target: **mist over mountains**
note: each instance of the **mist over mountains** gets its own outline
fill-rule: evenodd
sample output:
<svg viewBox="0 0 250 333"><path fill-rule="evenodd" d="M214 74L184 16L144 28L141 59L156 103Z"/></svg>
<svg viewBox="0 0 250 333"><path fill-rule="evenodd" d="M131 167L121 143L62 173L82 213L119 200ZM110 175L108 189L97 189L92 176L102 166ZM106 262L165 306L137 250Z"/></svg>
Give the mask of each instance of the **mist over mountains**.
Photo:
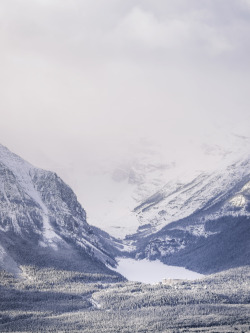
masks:
<svg viewBox="0 0 250 333"><path fill-rule="evenodd" d="M214 172L201 173L190 182L180 183L171 182L162 186L148 177L150 190L160 188L152 195L143 200L130 212L137 223L132 234L130 226L121 230L120 238L116 239L100 229L88 224L85 211L77 200L76 195L55 173L36 168L4 147L0 145L0 329L4 332L39 332L48 329L55 331L77 331L93 333L101 330L108 333L120 331L129 332L163 332L169 331L190 332L198 331L228 333L236 330L247 331L249 327L249 266L250 250L249 235L250 229L249 156ZM137 259L160 260L166 264L186 267L194 271L208 274L219 272L193 281L168 279L162 284L147 284L128 281L113 269L117 264L116 259L122 256ZM147 188L141 187L145 178L136 176L135 170L158 175L175 168L174 164L158 168L148 164L142 169L142 160L132 174L119 169L112 174L111 181L127 187L134 186L135 193L147 193ZM123 238L124 229L130 233Z"/></svg>
<svg viewBox="0 0 250 333"><path fill-rule="evenodd" d="M247 174L247 168L234 172L233 164L246 160L249 155L250 140L246 137L240 137L232 134L224 137L224 140L216 141L221 136L215 131L202 142L190 140L180 146L176 145L171 142L154 143L149 140L142 140L127 146L122 145L120 151L116 150L90 156L86 154L80 155L78 163L58 170L77 193L79 200L86 209L90 223L102 228L116 237L123 238L128 234L135 233L138 227L147 223L134 214L134 210L149 198L159 192L169 192L193 182L197 182L199 177L203 177L205 186L205 178L208 184L211 178L216 179L216 175L221 179L221 183L210 185L210 192L220 191L219 186L222 191L227 191L226 181L230 189L230 179L239 179L242 172ZM190 205L179 211L179 218L192 212L199 207L198 200L194 206ZM167 214L168 223L178 219L172 215L177 213L172 211ZM206 197L214 195L207 191L203 193ZM86 163L80 161L86 157ZM162 227L167 223L163 222Z"/></svg>
<svg viewBox="0 0 250 333"><path fill-rule="evenodd" d="M86 206L90 208L88 221L96 226L91 228L86 219L86 212L79 203L74 192L55 173L37 169L1 145L1 267L17 273L20 265L34 263L45 266L44 256L48 256L48 262L59 267L71 266L77 268L82 266L81 270L87 270L81 263L81 253L88 262L89 270L108 271L105 265L116 265L115 258L121 255L139 259L160 260L165 263L186 267L201 273L209 273L249 264L249 241L247 236L249 229L249 184L250 180L249 169L250 159L246 153L242 154L248 147L248 139L237 138L245 143L236 154L215 146L202 145L200 152L210 163L202 170L197 168L193 170L187 164L181 165L174 161L164 163L155 147L145 146L144 150L137 152L137 157L112 169L97 164L94 170L85 169L78 185L83 184L83 192L86 197ZM217 160L218 164L211 169L212 161ZM34 254L31 258L28 254L29 250ZM87 179L85 186L82 181Z"/></svg>
<svg viewBox="0 0 250 333"><path fill-rule="evenodd" d="M250 0L137 0L108 0L102 1L80 0L0 0L0 7L0 234L0 331L4 332L163 333L221 333L250 332L250 131L249 97L250 93Z"/></svg>

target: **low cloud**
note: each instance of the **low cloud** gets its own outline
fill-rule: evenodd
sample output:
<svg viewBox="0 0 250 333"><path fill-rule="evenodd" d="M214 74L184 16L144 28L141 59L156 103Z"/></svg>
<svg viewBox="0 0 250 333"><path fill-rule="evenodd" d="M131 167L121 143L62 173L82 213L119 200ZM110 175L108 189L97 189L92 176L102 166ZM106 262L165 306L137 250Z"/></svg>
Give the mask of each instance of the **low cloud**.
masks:
<svg viewBox="0 0 250 333"><path fill-rule="evenodd" d="M99 151L118 150L129 142L134 142L142 137L157 141L166 145L170 142L180 149L189 140L198 141L208 133L212 133L214 128L221 128L215 133L236 133L246 135L248 131L250 86L249 82L250 22L250 5L248 0L211 0L207 1L193 0L139 0L135 6L134 1L109 0L105 1L70 0L2 0L0 4L1 37L0 67L1 72L0 127L0 141L30 160L40 150L52 160L56 154L61 154L61 161L67 161L67 156L78 161L77 155L87 147L98 147Z"/></svg>
<svg viewBox="0 0 250 333"><path fill-rule="evenodd" d="M199 48L205 53L214 56L219 55L224 52L229 52L233 50L233 45L227 35L222 31L218 31L217 27L212 26L208 19L210 13L206 11L202 10L198 12L196 11L182 15L179 19L178 15L168 18L161 19L156 17L154 13L144 10L139 7L134 7L121 21L109 38L115 46L126 47L143 47L153 49L158 49L160 52L164 50L172 52L178 52L187 50L189 54L191 49L197 52Z"/></svg>

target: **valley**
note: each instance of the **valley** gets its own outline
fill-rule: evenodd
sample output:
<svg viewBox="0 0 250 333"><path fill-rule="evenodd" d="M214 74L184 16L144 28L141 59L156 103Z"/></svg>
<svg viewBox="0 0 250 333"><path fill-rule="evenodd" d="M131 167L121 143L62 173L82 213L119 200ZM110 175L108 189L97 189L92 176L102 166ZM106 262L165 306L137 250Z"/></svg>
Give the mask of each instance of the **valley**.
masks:
<svg viewBox="0 0 250 333"><path fill-rule="evenodd" d="M249 180L249 157L241 159L217 172L203 173L186 183L168 183L152 195L140 201L130 212L138 222L134 232L116 238L98 227L89 225L87 215L71 188L55 173L36 168L4 147L0 147L0 332L76 332L95 333L100 331L109 333L152 332L233 332L237 329L247 333L250 329L250 268ZM131 184L124 178L122 186L130 188Z"/></svg>

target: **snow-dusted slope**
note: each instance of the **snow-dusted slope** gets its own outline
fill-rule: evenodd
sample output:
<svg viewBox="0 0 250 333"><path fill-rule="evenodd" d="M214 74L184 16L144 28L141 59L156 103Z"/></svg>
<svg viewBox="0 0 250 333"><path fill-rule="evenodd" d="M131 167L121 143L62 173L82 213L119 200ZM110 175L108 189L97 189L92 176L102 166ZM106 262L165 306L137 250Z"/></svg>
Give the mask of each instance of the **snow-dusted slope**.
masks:
<svg viewBox="0 0 250 333"><path fill-rule="evenodd" d="M86 221L86 213L79 203L74 193L55 173L36 168L8 150L0 144L0 252L0 266L7 268L12 265L14 272L19 264L46 261L57 261L64 256L65 264L75 262L75 266L81 266L82 259L82 269L87 260L89 268L93 263L92 272L99 266L105 270L105 263L114 264L113 253L106 253L109 248L109 240L101 235L97 229L93 230Z"/></svg>
<svg viewBox="0 0 250 333"><path fill-rule="evenodd" d="M168 184L159 192L142 203L136 210L142 224L140 231L129 238L137 247L134 253L137 258L159 259L165 263L183 266L199 272L210 273L234 267L250 264L250 242L249 237L250 229L250 159L249 157L211 174L202 174L187 184L175 184L174 188Z"/></svg>
<svg viewBox="0 0 250 333"><path fill-rule="evenodd" d="M226 143L220 146L216 143L189 143L179 151L175 151L175 143L164 143L160 146L147 143L140 146L135 145L125 154L116 156L97 163L90 170L81 169L81 173L74 169L70 173L71 179L76 178L72 183L88 214L88 222L103 229L115 237L124 239L127 235L131 235L148 226L152 227L151 232L155 232L169 223L189 215L204 205L215 196L227 191L240 180L247 171L248 166L240 165L245 159L249 152L250 142L249 138L232 135L225 138ZM213 140L208 137L208 142Z"/></svg>
<svg viewBox="0 0 250 333"><path fill-rule="evenodd" d="M86 205L91 222L123 240L123 250L140 259L147 258L151 260L159 259L165 263L184 266L199 272L207 273L241 265L248 264L249 252L249 241L246 236L249 232L249 183L250 179L249 138L234 136L228 138L227 147L221 147L216 144L198 144L191 155L183 150L176 155L176 159L172 160L155 147L138 150L134 157L129 154L112 164L108 167L96 169L94 174L88 179L89 183L81 192L81 197L86 196ZM83 194L90 188L92 183L92 195Z"/></svg>
<svg viewBox="0 0 250 333"><path fill-rule="evenodd" d="M148 198L135 208L136 213L141 226L140 229L146 231L149 227L149 233L156 232L168 224L185 218L200 210L207 211L206 217L204 215L203 221L213 218L228 215L236 215L234 206L242 207L241 211L237 210L237 214L248 214L244 208L246 201L243 195L237 193L231 198L227 200L230 195L231 191L247 177L249 176L250 164L250 158L246 158L226 167L221 168L211 173L202 173L187 183L173 181L168 183L159 191L152 196ZM210 213L208 209L225 199L225 206L216 212ZM246 192L248 185L245 185Z"/></svg>

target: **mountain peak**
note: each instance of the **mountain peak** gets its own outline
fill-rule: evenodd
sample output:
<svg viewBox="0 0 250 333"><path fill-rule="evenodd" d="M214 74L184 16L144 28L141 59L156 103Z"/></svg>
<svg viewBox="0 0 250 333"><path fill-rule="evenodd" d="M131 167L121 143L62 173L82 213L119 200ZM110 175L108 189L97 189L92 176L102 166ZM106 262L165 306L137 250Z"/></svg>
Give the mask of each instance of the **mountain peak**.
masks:
<svg viewBox="0 0 250 333"><path fill-rule="evenodd" d="M5 267L9 266L11 262L16 262L17 265L24 263L29 264L36 262L41 261L41 253L47 252L48 265L63 253L67 253L66 258L60 263L63 265L71 264L71 256L78 258L74 264L81 267L81 252L83 263L86 258L95 265L100 266L101 263L106 271L104 263L114 264L115 262L112 254L108 254L104 245L106 239L99 233L97 229L94 230L87 224L85 211L79 203L76 196L69 186L62 181L55 173L36 168L9 150L1 144L0 149L0 221L1 251L3 258L10 258L0 262Z"/></svg>

